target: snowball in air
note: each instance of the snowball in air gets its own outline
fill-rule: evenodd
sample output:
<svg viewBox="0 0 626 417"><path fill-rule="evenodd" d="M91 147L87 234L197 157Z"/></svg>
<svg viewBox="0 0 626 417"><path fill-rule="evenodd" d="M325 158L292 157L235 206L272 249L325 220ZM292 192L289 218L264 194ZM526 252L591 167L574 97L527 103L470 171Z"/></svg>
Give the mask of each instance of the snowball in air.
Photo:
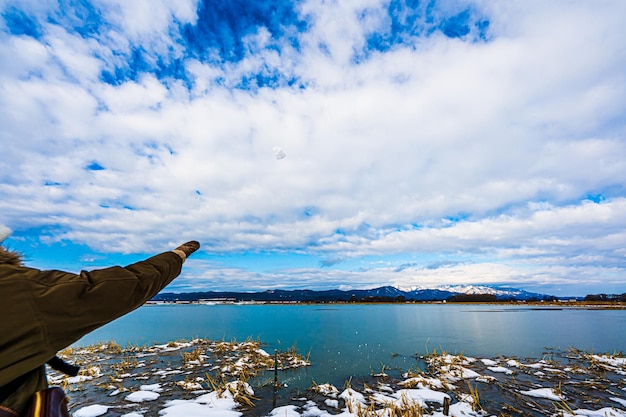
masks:
<svg viewBox="0 0 626 417"><path fill-rule="evenodd" d="M276 158L276 159L280 160L285 158L286 156L285 152L283 151L281 147L277 146L276 146L273 148L273 152Z"/></svg>

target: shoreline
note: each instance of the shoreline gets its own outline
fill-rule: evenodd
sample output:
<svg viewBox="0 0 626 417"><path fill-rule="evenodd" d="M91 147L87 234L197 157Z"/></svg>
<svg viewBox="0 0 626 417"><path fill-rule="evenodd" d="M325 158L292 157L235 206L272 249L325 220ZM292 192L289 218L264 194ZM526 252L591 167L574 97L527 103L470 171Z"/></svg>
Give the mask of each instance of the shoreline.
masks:
<svg viewBox="0 0 626 417"><path fill-rule="evenodd" d="M546 302L540 301L535 302L519 301L485 302L461 302L439 301L411 301L393 302L389 301L379 302L343 302L335 301L329 302L321 301L317 302L307 301L225 301L215 300L207 301L203 300L189 301L156 301L150 300L144 305L295 305L293 306L302 305L449 305L496 306L537 307L543 307L547 309L555 309L559 308L597 310L626 310L626 303L622 302L599 302L577 301L550 301Z"/></svg>

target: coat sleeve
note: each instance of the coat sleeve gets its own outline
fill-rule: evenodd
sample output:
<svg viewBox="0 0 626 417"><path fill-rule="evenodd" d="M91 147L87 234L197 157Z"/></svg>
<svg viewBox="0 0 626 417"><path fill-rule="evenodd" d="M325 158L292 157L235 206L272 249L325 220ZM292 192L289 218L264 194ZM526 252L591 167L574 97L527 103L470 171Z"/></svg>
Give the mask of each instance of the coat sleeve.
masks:
<svg viewBox="0 0 626 417"><path fill-rule="evenodd" d="M126 267L114 267L75 274L59 271L42 271L26 267L6 266L0 268L0 296L2 316L0 320L0 386L40 366L54 356L56 352L70 345L91 331L139 307L156 294L181 273L182 257L172 252L166 252Z"/></svg>
<svg viewBox="0 0 626 417"><path fill-rule="evenodd" d="M167 252L125 267L114 267L87 272L83 271L78 275L64 273L57 271L49 272L50 276L38 281L39 291L35 291L33 300L37 307L51 349L55 351L63 349L93 330L139 307L156 294L180 274L182 266L182 258L173 252Z"/></svg>

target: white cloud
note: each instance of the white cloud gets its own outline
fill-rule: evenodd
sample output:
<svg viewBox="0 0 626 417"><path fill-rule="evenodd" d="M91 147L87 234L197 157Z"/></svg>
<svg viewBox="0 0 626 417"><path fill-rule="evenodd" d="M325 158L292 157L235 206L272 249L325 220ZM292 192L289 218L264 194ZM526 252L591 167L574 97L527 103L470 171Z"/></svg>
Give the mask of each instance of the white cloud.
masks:
<svg viewBox="0 0 626 417"><path fill-rule="evenodd" d="M209 250L217 252L264 250L303 251L324 258L426 253L489 255L489 260L430 270L381 270L349 274L354 286L390 282L409 287L412 281L487 282L561 280L590 280L598 269L623 268L621 243L626 225L623 186L626 182L624 35L621 19L625 5L617 1L590 4L586 2L476 2L475 7L490 16L491 41L474 43L434 35L415 44L374 53L357 64L351 60L368 35L387 24L379 3L303 3L301 13L311 18L310 32L300 34L300 50L285 45L277 52L266 30L260 29L246 40L253 53L236 63L212 64L189 58L184 64L194 83L189 91L184 79L162 81L150 73L114 86L101 81L98 75L126 58L111 53L114 47L126 52L135 41L145 48L147 60L162 55L182 57L182 47L172 28L178 23L193 23L197 17L195 2L137 2L97 3L109 25L99 37L86 38L41 19L45 32L41 40L4 34L0 46L0 135L1 221L16 229L37 225L64 226L51 240L69 239L103 251L133 252L158 248L179 234L211 243ZM230 88L243 76L267 67L296 77L308 87L254 88L248 91ZM309 278L329 283L348 272L328 269L303 273L300 283ZM584 200L587 195L607 194L601 205ZM106 169L97 172L84 169L94 161ZM53 11L56 6L30 4L34 7ZM356 16L367 8L366 20ZM624 282L618 273L612 282Z"/></svg>
<svg viewBox="0 0 626 417"><path fill-rule="evenodd" d="M147 37L153 38L157 34L166 34L169 27L173 21L184 23L195 23L197 19L196 11L198 0L182 0L174 2L163 0L138 0L130 2L122 0L98 0L99 6L106 10L107 18L121 27L123 34L132 40L141 39Z"/></svg>

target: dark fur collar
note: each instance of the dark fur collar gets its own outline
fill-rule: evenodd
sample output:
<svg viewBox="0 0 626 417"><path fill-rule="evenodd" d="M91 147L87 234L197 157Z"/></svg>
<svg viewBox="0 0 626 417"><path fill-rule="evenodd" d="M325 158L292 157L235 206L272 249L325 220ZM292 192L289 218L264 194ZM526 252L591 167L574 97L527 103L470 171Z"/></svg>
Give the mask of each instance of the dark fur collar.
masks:
<svg viewBox="0 0 626 417"><path fill-rule="evenodd" d="M0 245L0 265L5 265L22 266L22 258L20 254L14 251L7 250Z"/></svg>

